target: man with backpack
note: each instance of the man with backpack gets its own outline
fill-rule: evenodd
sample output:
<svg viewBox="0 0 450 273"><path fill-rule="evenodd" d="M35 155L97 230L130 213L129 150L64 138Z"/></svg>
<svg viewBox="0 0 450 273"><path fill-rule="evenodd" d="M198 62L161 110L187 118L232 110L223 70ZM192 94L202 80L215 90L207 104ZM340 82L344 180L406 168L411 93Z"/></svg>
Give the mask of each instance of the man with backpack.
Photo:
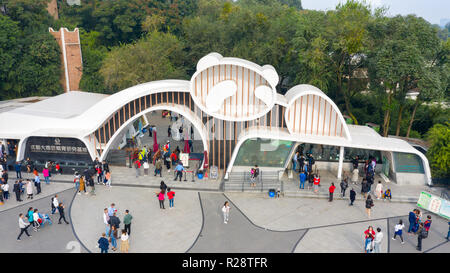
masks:
<svg viewBox="0 0 450 273"><path fill-rule="evenodd" d="M422 239L423 239L427 238L428 234L428 231L424 228L424 224L423 223L419 223L419 227L416 233L418 236L418 244L416 248L418 251L422 251Z"/></svg>

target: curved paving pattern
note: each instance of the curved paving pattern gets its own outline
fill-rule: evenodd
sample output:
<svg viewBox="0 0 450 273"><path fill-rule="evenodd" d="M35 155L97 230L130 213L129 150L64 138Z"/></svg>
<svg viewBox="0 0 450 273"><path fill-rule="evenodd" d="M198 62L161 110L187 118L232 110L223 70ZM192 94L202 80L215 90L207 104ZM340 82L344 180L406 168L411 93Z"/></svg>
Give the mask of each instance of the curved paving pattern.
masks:
<svg viewBox="0 0 450 273"><path fill-rule="evenodd" d="M200 193L204 217L204 225L200 234L196 242L189 251L191 253L203 253L207 252L218 253L247 253L251 252L270 253L289 253L293 251L298 241L307 230L303 230L288 232L279 232L266 230L251 223L245 215L235 206L231 204L230 216L228 224L223 224L223 218L221 209L225 201L229 201L223 194L215 193Z"/></svg>
<svg viewBox="0 0 450 273"><path fill-rule="evenodd" d="M50 209L51 195L25 204L20 205L10 209L0 212L0 231L1 237L0 252L5 253L57 253L80 252L88 252L79 242L75 236L71 225L67 225L63 221L61 225L57 224L59 217L57 213L51 216L51 207ZM19 242L16 239L20 231L18 225L18 217L19 213L26 213L29 207L37 208L42 213L48 213L53 220L53 224L43 227L40 231L36 232L32 231L32 228L28 228L28 233L33 236L29 239L24 233ZM70 223L70 205L74 196L74 189L69 189L58 193L59 200L65 204L66 208L66 218Z"/></svg>

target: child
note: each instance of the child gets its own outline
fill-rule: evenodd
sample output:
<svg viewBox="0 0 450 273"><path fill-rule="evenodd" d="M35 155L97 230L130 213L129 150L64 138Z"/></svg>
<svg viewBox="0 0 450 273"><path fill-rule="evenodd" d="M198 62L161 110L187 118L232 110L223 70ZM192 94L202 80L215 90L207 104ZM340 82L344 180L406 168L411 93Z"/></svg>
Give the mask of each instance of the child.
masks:
<svg viewBox="0 0 450 273"><path fill-rule="evenodd" d="M172 188L168 188L167 197L168 195L169 203L169 209L172 209L174 206L174 200L175 192L170 189Z"/></svg>
<svg viewBox="0 0 450 273"><path fill-rule="evenodd" d="M385 201L388 197L390 202L392 197L391 190L389 189L387 189L383 195L383 201Z"/></svg>
<svg viewBox="0 0 450 273"><path fill-rule="evenodd" d="M395 231L394 237L391 239L395 240L396 236L399 235L401 239L402 242L400 243L404 244L404 242L402 234L402 229L405 227L402 221L403 220L399 220L399 223L394 227Z"/></svg>
<svg viewBox="0 0 450 273"><path fill-rule="evenodd" d="M429 215L428 214L427 219L424 223L424 227L427 232L428 232L431 226L432 220L431 221L431 216Z"/></svg>

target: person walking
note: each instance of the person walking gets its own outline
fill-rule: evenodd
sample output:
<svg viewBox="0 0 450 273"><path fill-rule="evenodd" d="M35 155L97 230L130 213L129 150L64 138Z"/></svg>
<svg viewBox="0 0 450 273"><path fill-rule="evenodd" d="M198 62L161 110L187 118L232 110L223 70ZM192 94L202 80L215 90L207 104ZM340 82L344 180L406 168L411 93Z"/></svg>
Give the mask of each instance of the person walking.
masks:
<svg viewBox="0 0 450 273"><path fill-rule="evenodd" d="M183 175L183 171L184 173L185 169L182 164L181 161L180 161L177 166L176 166L174 170L176 173L176 175L174 181L176 181L178 177L179 177L179 179L180 183Z"/></svg>
<svg viewBox="0 0 450 273"><path fill-rule="evenodd" d="M366 206L365 204L367 215L368 213L368 217L370 220L371 210L374 205L373 201L370 194L369 194L366 200Z"/></svg>
<svg viewBox="0 0 450 273"><path fill-rule="evenodd" d="M162 189L158 195L157 193L158 201L159 199L160 209L165 209L164 207L165 191L163 190Z"/></svg>
<svg viewBox="0 0 450 273"><path fill-rule="evenodd" d="M133 218L134 217L130 214L128 209L126 210L125 211L125 215L123 221L124 225L124 229L127 233L129 236L131 233L131 222Z"/></svg>
<svg viewBox="0 0 450 273"><path fill-rule="evenodd" d="M300 172L299 177L300 183L299 187L300 189L304 189L305 182L306 180L306 176L305 172L301 171L303 172Z"/></svg>
<svg viewBox="0 0 450 273"><path fill-rule="evenodd" d="M375 253L380 253L380 248L381 242L383 238L384 234L381 232L381 228L378 227L377 230L373 243L374 254Z"/></svg>
<svg viewBox="0 0 450 273"><path fill-rule="evenodd" d="M33 207L29 207L29 210L28 208L27 214L28 222L33 225L33 229L36 233L37 231L37 229L34 222L33 216L34 212L33 211Z"/></svg>
<svg viewBox="0 0 450 273"><path fill-rule="evenodd" d="M367 198L367 194L369 191L369 186L366 179L364 177L361 184L361 194L365 197L363 198Z"/></svg>
<svg viewBox="0 0 450 273"><path fill-rule="evenodd" d="M348 183L347 178L346 178L342 180L340 184L341 192L341 197L345 197L345 192L348 187Z"/></svg>
<svg viewBox="0 0 450 273"><path fill-rule="evenodd" d="M27 198L28 199L33 199L33 188L31 180L28 179L26 184Z"/></svg>
<svg viewBox="0 0 450 273"><path fill-rule="evenodd" d="M43 174L44 179L46 184L48 185L50 183L49 179L50 175L50 172L48 168L46 167L45 167L42 172Z"/></svg>
<svg viewBox="0 0 450 273"><path fill-rule="evenodd" d="M51 214L54 214L59 205L59 202L57 198L59 196L56 194L51 200Z"/></svg>
<svg viewBox="0 0 450 273"><path fill-rule="evenodd" d="M159 174L161 178L162 176L162 162L161 158L158 158L156 161L155 166L155 170L154 175L155 177L158 173Z"/></svg>
<svg viewBox="0 0 450 273"><path fill-rule="evenodd" d="M20 232L17 238L17 241L21 241L21 239L20 239L23 233L25 233L28 237L32 237L33 236L29 234L27 230L30 225L30 223L26 223L24 220L25 217L24 216L21 212L19 215L19 224Z"/></svg>
<svg viewBox="0 0 450 273"><path fill-rule="evenodd" d="M222 209L224 221L224 224L227 224L229 219L229 216L230 206L228 201L226 201L223 206Z"/></svg>
<svg viewBox="0 0 450 273"><path fill-rule="evenodd" d="M348 205L353 206L354 200L355 202L356 193L353 188L351 188L350 193L350 204Z"/></svg>
<svg viewBox="0 0 450 273"><path fill-rule="evenodd" d="M169 203L169 209L172 209L174 206L174 200L175 192L170 189L172 188L168 188L167 197L168 195Z"/></svg>
<svg viewBox="0 0 450 273"><path fill-rule="evenodd" d="M1 189L3 192L3 196L5 200L8 200L9 198L9 184L6 183L1 185Z"/></svg>
<svg viewBox="0 0 450 273"><path fill-rule="evenodd" d="M334 183L331 183L331 186L329 188L329 202L332 202L333 198L333 194L336 187L335 188Z"/></svg>
<svg viewBox="0 0 450 273"><path fill-rule="evenodd" d="M62 218L66 224L69 224L65 218L65 214L64 209L65 207L62 202L61 202L57 208L58 208L58 211L60 215L60 217L58 221L58 224L62 224L61 223Z"/></svg>
<svg viewBox="0 0 450 273"><path fill-rule="evenodd" d="M382 181L378 181L378 183L375 190L375 195L376 195L378 200L382 197L383 193L383 186L381 182Z"/></svg>
<svg viewBox="0 0 450 273"><path fill-rule="evenodd" d="M123 229L122 232L120 239L121 239L120 252L123 253L128 253L129 251L129 233L128 235L126 229Z"/></svg>
<svg viewBox="0 0 450 273"><path fill-rule="evenodd" d="M398 224L394 226L394 237L393 235L392 240L396 240L396 236L398 235L400 237L402 245L403 243L404 245L404 240L402 235L402 231L405 226L404 225L402 220L399 220Z"/></svg>
<svg viewBox="0 0 450 273"><path fill-rule="evenodd" d="M98 246L101 250L101 253L108 253L109 246L109 242L107 238L106 239L106 234L104 233L102 233L102 237L98 240Z"/></svg>
<svg viewBox="0 0 450 273"><path fill-rule="evenodd" d="M34 209L33 212L33 222L35 227L39 232L40 224L40 219L38 211L38 209Z"/></svg>

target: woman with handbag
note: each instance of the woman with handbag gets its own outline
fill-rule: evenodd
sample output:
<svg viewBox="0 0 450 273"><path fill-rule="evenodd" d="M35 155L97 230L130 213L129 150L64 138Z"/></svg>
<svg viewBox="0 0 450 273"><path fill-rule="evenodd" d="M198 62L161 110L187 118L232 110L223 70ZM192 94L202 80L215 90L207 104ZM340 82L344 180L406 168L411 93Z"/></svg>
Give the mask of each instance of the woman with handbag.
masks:
<svg viewBox="0 0 450 273"><path fill-rule="evenodd" d="M373 249L373 241L375 237L375 231L374 231L372 226L369 226L367 230L364 232L365 236L365 243L364 247L365 253L371 253Z"/></svg>
<svg viewBox="0 0 450 273"><path fill-rule="evenodd" d="M129 236L126 229L124 229L122 230L121 239L121 244L120 249L121 253L128 253L129 249Z"/></svg>
<svg viewBox="0 0 450 273"><path fill-rule="evenodd" d="M117 230L115 226L113 225L112 224L109 233L109 241L111 244L113 252L117 250Z"/></svg>

